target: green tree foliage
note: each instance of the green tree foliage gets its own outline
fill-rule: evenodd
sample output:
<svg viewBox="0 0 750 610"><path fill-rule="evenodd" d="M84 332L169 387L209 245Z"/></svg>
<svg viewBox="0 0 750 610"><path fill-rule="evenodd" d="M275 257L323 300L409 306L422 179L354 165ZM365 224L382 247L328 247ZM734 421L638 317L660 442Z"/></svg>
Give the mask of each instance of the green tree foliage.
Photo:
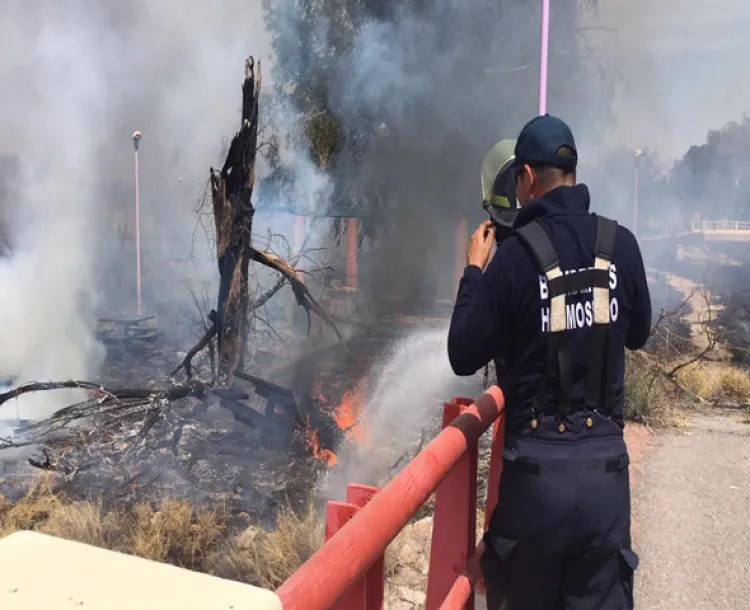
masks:
<svg viewBox="0 0 750 610"><path fill-rule="evenodd" d="M747 168L750 164L750 120L746 117L740 122L731 122L718 130L709 132L705 144L691 147L686 153L674 166L670 175L670 186L675 196L679 198L684 214L691 217L698 213L704 220L750 220L750 181L747 176Z"/></svg>

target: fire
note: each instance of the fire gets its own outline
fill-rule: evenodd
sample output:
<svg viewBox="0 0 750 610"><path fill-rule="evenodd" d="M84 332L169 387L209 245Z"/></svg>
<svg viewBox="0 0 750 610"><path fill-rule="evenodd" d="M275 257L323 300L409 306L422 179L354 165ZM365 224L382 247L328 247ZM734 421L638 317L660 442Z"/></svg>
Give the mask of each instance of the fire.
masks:
<svg viewBox="0 0 750 610"><path fill-rule="evenodd" d="M337 456L330 450L321 448L321 444L319 439L317 430L312 430L308 428L308 446L316 459L326 462L328 467L334 466L337 462Z"/></svg>
<svg viewBox="0 0 750 610"><path fill-rule="evenodd" d="M366 428L361 421L361 417L365 402L365 385L363 382L355 391L345 394L340 405L333 411L333 418L338 427L343 431L346 439L350 442L357 444L367 440Z"/></svg>
<svg viewBox="0 0 750 610"><path fill-rule="evenodd" d="M350 442L355 443L362 442L364 435L364 431L359 419L361 408L355 392L351 394L345 394L340 405L333 411L333 418L337 426L344 432L344 437Z"/></svg>
<svg viewBox="0 0 750 610"><path fill-rule="evenodd" d="M340 405L335 408L331 413L332 418L337 427L342 431L345 439L352 444L359 444L367 441L367 430L361 421L361 417L365 402L365 386L363 382L356 390L344 394ZM328 467L334 466L339 460L333 451L322 447L318 431L312 427L309 420L303 434L307 447L316 459L326 463ZM319 384L316 384L312 392L313 397L320 405L326 405L328 402L322 392Z"/></svg>

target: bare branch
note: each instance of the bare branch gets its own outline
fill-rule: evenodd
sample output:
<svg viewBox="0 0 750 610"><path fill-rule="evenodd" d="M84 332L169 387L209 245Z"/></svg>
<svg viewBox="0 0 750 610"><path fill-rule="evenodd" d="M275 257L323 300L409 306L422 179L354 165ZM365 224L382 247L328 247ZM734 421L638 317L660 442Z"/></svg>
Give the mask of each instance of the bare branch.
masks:
<svg viewBox="0 0 750 610"><path fill-rule="evenodd" d="M303 307L309 314L313 313L319 316L326 324L332 328L338 338L343 341L343 336L329 314L321 307L295 269L290 266L287 262L272 254L251 248L251 259L267 267L274 269L279 272L289 281L295 296L299 305Z"/></svg>

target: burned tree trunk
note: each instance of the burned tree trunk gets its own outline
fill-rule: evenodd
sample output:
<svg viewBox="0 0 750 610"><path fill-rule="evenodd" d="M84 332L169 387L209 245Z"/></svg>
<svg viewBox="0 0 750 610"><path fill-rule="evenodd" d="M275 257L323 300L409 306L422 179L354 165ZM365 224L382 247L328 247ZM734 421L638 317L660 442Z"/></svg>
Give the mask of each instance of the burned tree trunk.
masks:
<svg viewBox="0 0 750 610"><path fill-rule="evenodd" d="M335 333L339 339L344 339L333 320L316 300L296 269L288 262L269 251L262 251L253 247L251 242L254 208L252 201L258 134L258 99L261 81L260 61L256 72L254 63L251 56L246 62L246 71L243 89L242 124L232 141L222 170L210 169L210 186L215 224L217 256L220 278L217 308L205 335L174 371L172 375L183 369L189 379L192 375L192 358L211 343L213 336L217 337L219 358L216 385L226 388L232 387L235 370L243 368L248 342L248 314L273 296L288 281L298 303L309 314L318 315ZM251 309L248 276L251 260L279 273L280 277L275 286L259 298Z"/></svg>
<svg viewBox="0 0 750 610"><path fill-rule="evenodd" d="M242 122L240 131L233 138L224 164L220 172L211 167L210 180L216 231L217 258L220 276L216 321L216 332L218 340L219 366L218 386L232 386L234 370L244 361L247 340L248 280L254 210L252 202L258 130L258 99L261 81L260 61L256 77L254 61L251 56L246 62L246 70L243 88Z"/></svg>

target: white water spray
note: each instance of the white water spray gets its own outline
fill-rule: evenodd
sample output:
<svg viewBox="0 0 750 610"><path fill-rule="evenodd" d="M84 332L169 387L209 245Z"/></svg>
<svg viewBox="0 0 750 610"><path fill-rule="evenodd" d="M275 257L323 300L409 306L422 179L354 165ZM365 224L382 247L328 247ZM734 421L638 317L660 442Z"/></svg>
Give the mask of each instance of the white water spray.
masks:
<svg viewBox="0 0 750 610"><path fill-rule="evenodd" d="M370 431L373 443L390 442L403 436L411 437L423 427L440 414L441 405L450 398L449 394L458 381L451 369L446 350L448 327L437 329L419 330L406 336L395 344L383 357L373 376L376 380L373 393L364 411L364 419Z"/></svg>
<svg viewBox="0 0 750 610"><path fill-rule="evenodd" d="M363 412L361 423L367 432L363 443L338 449L340 467L332 470L324 483L322 493L328 498L343 499L347 483L378 484L395 472L394 463L403 456L398 468L404 466L417 450L421 440L428 442L439 431L443 404L455 395L478 396L483 390L477 377L457 378L451 369L447 354L447 338L448 328L447 324L438 328L418 329L408 334L393 344L371 371L374 388Z"/></svg>

